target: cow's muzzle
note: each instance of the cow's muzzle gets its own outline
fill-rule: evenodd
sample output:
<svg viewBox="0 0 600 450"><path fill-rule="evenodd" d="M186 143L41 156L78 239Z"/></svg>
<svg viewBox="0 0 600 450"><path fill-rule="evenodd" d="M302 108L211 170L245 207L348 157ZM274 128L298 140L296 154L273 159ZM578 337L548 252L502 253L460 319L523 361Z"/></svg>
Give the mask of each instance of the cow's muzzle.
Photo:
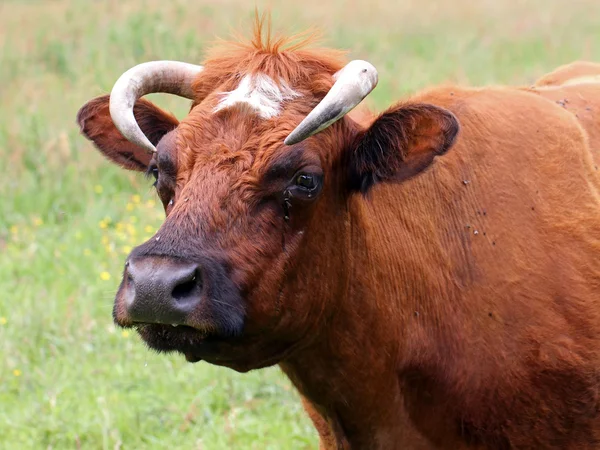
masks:
<svg viewBox="0 0 600 450"><path fill-rule="evenodd" d="M123 281L117 294L115 306L115 320L119 325L132 326L155 324L191 327L206 335L214 335L228 337L241 335L244 319L244 306L239 290L232 281L224 264L208 257L187 259L170 256L138 253L134 251L127 261L123 277Z"/></svg>

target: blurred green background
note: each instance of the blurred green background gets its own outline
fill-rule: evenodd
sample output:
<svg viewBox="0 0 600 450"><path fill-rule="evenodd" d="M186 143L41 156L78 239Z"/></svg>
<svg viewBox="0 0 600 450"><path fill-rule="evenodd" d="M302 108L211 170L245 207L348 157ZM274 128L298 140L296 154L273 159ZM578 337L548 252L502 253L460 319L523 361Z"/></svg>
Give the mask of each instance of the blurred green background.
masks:
<svg viewBox="0 0 600 450"><path fill-rule="evenodd" d="M199 63L210 40L250 29L256 3L239 0L105 0L0 1L0 226L0 449L143 449L147 448L236 449L317 448L317 438L289 382L274 368L243 375L202 363L190 366L181 356L159 356L147 350L134 334L114 328L111 317L112 300L126 253L156 230L164 216L148 180L109 165L78 132L75 121L76 110L92 97L109 92L116 78L131 66L149 59L175 59ZM580 58L600 61L600 3L596 0L454 0L286 1L256 2L260 10L271 8L274 29L290 34L315 25L324 31L325 44L349 50L349 57L369 60L380 70L380 84L368 100L376 110L428 84L452 82L481 85L498 83L527 84L561 64ZM182 117L188 108L187 100L153 94L150 98Z"/></svg>

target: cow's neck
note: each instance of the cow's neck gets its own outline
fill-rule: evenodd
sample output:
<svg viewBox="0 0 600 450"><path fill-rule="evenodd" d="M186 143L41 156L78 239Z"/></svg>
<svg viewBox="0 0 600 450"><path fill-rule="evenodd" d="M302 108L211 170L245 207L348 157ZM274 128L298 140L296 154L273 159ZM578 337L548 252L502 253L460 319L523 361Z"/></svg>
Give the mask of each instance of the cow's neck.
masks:
<svg viewBox="0 0 600 450"><path fill-rule="evenodd" d="M389 449L394 448L392 444L396 440L394 434L402 422L407 422L396 373L388 363L388 349L384 346L376 346L374 341L365 336L367 329L348 328L346 333L329 334L324 336L322 341L298 352L280 365L304 397L309 401L323 419L338 444L337 448L381 448ZM331 327L337 327L343 325L332 322ZM365 323L365 328L372 326Z"/></svg>
<svg viewBox="0 0 600 450"><path fill-rule="evenodd" d="M335 302L335 309L310 346L287 359L281 366L300 391L330 423L332 430L340 440L346 439L353 448L395 448L403 441L412 443L410 448L430 448L414 428L406 410L399 374L415 352L425 351L420 336L419 316L430 294L444 299L443 288L434 281L440 279L429 272L432 268L426 266L436 255L435 246L428 246L427 253L417 252L427 231L417 229L419 225L398 219L398 212L388 211L395 218L381 216L362 200L351 202L348 226L344 231L347 253L343 254L347 286L344 298L330 298L325 301Z"/></svg>

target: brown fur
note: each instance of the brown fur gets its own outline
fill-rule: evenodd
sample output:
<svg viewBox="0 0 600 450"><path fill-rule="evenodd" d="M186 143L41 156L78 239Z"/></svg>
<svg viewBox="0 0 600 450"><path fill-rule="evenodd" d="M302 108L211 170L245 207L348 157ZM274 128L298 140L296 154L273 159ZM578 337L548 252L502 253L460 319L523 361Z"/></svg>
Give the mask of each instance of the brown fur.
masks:
<svg viewBox="0 0 600 450"><path fill-rule="evenodd" d="M286 51L255 36L254 43L213 55L196 83L197 98L189 115L177 126L170 150L159 151L158 165L170 159L176 173L161 173L160 196L175 202L157 236L133 252L189 258L199 251L227 259L230 275L245 298L246 323L241 337L223 339L191 356L244 371L278 363L304 397L308 412L322 438L322 448L383 449L600 449L600 182L594 160L600 158L600 83L565 84L565 76L547 76L533 88L436 88L418 94L361 125L348 117L304 142L288 148L282 141L332 85L331 75L342 64L330 54L294 49ZM255 70L278 76L305 95L288 103L280 116L263 121L241 107L212 114L219 93L234 88L239 76ZM324 189L315 201L292 197L288 221L284 217L282 194L300 167L319 168L324 172ZM116 322L128 326L121 293L116 298ZM103 152L108 145L84 130ZM115 135L105 117L103 135ZM145 340L153 339L149 331L141 331Z"/></svg>

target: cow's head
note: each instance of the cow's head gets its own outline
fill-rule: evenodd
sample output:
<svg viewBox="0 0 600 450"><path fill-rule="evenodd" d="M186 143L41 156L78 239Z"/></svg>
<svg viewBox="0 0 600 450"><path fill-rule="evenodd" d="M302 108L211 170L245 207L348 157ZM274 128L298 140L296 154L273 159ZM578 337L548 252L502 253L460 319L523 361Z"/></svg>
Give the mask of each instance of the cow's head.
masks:
<svg viewBox="0 0 600 450"><path fill-rule="evenodd" d="M135 327L150 347L162 351L181 351L189 361L204 360L242 370L274 364L308 338L335 310L334 298L343 298L347 275L344 269L348 255L349 223L348 206L350 195L364 195L376 183L401 181L416 175L450 147L459 126L451 113L433 105L411 104L396 106L364 125L346 115L377 85L377 73L371 64L355 60L344 66L332 52L281 48L281 42L264 44L259 36L252 44L222 50L201 66L166 61L146 63L127 71L116 83L111 94L91 100L79 110L78 121L82 131L107 158L129 170L143 171L153 178L167 218L155 236L132 251L125 264L123 279L115 299L114 320L123 327ZM193 99L191 111L181 122L141 97L152 92L167 92Z"/></svg>

